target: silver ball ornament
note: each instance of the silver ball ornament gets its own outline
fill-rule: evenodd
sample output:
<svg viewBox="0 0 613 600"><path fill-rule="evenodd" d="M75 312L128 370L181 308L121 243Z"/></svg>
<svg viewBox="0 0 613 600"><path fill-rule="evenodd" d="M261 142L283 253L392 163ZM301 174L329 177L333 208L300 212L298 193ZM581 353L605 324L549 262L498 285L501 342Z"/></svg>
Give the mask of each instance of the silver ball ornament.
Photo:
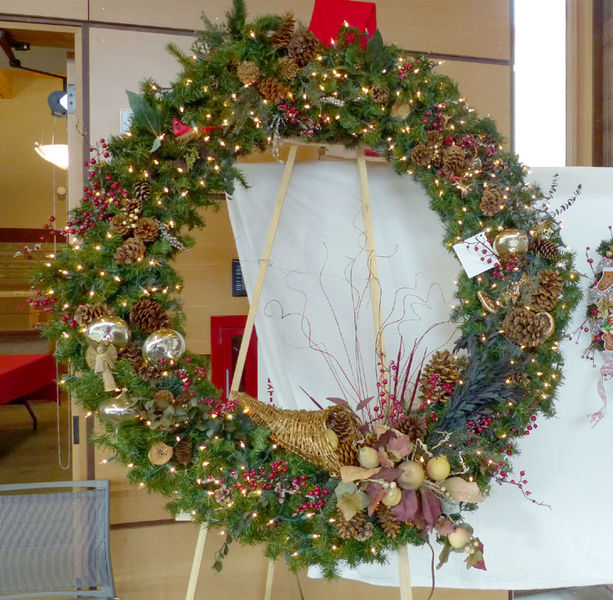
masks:
<svg viewBox="0 0 613 600"><path fill-rule="evenodd" d="M100 419L110 423L116 427L123 423L133 420L138 413L134 407L136 401L129 397L125 388L118 396L108 399L102 403L98 409Z"/></svg>
<svg viewBox="0 0 613 600"><path fill-rule="evenodd" d="M143 345L142 353L146 361L155 364L161 361L169 362L176 361L181 358L185 351L185 341L182 335L177 331L170 329L161 329L149 335Z"/></svg>
<svg viewBox="0 0 613 600"><path fill-rule="evenodd" d="M86 332L86 337L89 344L95 346L101 344L112 345L119 349L125 347L128 343L131 336L128 324L122 318L115 316L103 316L93 320L88 324Z"/></svg>

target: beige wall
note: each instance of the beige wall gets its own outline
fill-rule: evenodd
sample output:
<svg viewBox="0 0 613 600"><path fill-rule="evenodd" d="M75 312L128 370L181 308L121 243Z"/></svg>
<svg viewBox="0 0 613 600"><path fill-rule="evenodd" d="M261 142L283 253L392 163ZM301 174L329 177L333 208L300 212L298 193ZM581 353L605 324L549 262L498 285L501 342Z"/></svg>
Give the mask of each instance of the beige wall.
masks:
<svg viewBox="0 0 613 600"><path fill-rule="evenodd" d="M19 228L41 228L52 213L54 189L53 171L56 176L56 186L66 186L66 172L56 168L38 156L34 151L34 142L50 143L54 125L56 143L66 143L66 119L52 118L46 99L51 92L61 88L60 80L19 72L11 72L12 98L0 100L0 131L4 132L4 139L0 147L0 170L2 174L0 189L0 227ZM58 202L59 213L63 214L65 200Z"/></svg>

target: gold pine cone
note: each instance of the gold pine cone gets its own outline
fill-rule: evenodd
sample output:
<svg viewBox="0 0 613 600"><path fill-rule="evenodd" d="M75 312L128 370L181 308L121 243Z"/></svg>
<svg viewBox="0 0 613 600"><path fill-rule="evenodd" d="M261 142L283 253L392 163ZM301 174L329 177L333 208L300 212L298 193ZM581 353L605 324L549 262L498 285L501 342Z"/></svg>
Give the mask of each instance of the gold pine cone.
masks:
<svg viewBox="0 0 613 600"><path fill-rule="evenodd" d="M287 57L283 57L279 59L279 73L282 79L289 81L297 77L300 72L300 68L294 59Z"/></svg>
<svg viewBox="0 0 613 600"><path fill-rule="evenodd" d="M256 84L260 77L260 71L258 65L253 61L244 61L238 65L237 70L237 76L239 80L245 85L251 85Z"/></svg>
<svg viewBox="0 0 613 600"><path fill-rule="evenodd" d="M137 220L134 229L134 236L139 238L145 242L153 242L158 238L160 229L159 224L155 219L146 217Z"/></svg>
<svg viewBox="0 0 613 600"><path fill-rule="evenodd" d="M274 77L267 77L260 80L257 85L257 88L261 95L267 100L279 105L288 98L290 94L289 88L283 83Z"/></svg>

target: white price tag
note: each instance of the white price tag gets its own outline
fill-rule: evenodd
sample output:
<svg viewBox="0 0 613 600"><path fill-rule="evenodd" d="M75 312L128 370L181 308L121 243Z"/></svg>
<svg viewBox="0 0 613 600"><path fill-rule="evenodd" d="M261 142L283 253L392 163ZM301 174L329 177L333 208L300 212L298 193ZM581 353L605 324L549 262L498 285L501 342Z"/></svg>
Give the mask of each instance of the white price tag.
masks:
<svg viewBox="0 0 613 600"><path fill-rule="evenodd" d="M453 248L467 275L470 278L495 267L498 263L498 258L487 239L484 231L454 245Z"/></svg>

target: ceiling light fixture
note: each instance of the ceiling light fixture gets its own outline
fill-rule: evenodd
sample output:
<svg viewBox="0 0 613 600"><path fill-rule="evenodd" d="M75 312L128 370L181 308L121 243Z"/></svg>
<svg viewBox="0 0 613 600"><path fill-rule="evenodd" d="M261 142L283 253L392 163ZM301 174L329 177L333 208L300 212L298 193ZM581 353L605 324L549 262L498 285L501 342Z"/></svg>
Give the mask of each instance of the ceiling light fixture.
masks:
<svg viewBox="0 0 613 600"><path fill-rule="evenodd" d="M42 145L35 141L35 150L37 154L45 160L62 169L67 171L69 164L68 145L64 144L54 144Z"/></svg>

